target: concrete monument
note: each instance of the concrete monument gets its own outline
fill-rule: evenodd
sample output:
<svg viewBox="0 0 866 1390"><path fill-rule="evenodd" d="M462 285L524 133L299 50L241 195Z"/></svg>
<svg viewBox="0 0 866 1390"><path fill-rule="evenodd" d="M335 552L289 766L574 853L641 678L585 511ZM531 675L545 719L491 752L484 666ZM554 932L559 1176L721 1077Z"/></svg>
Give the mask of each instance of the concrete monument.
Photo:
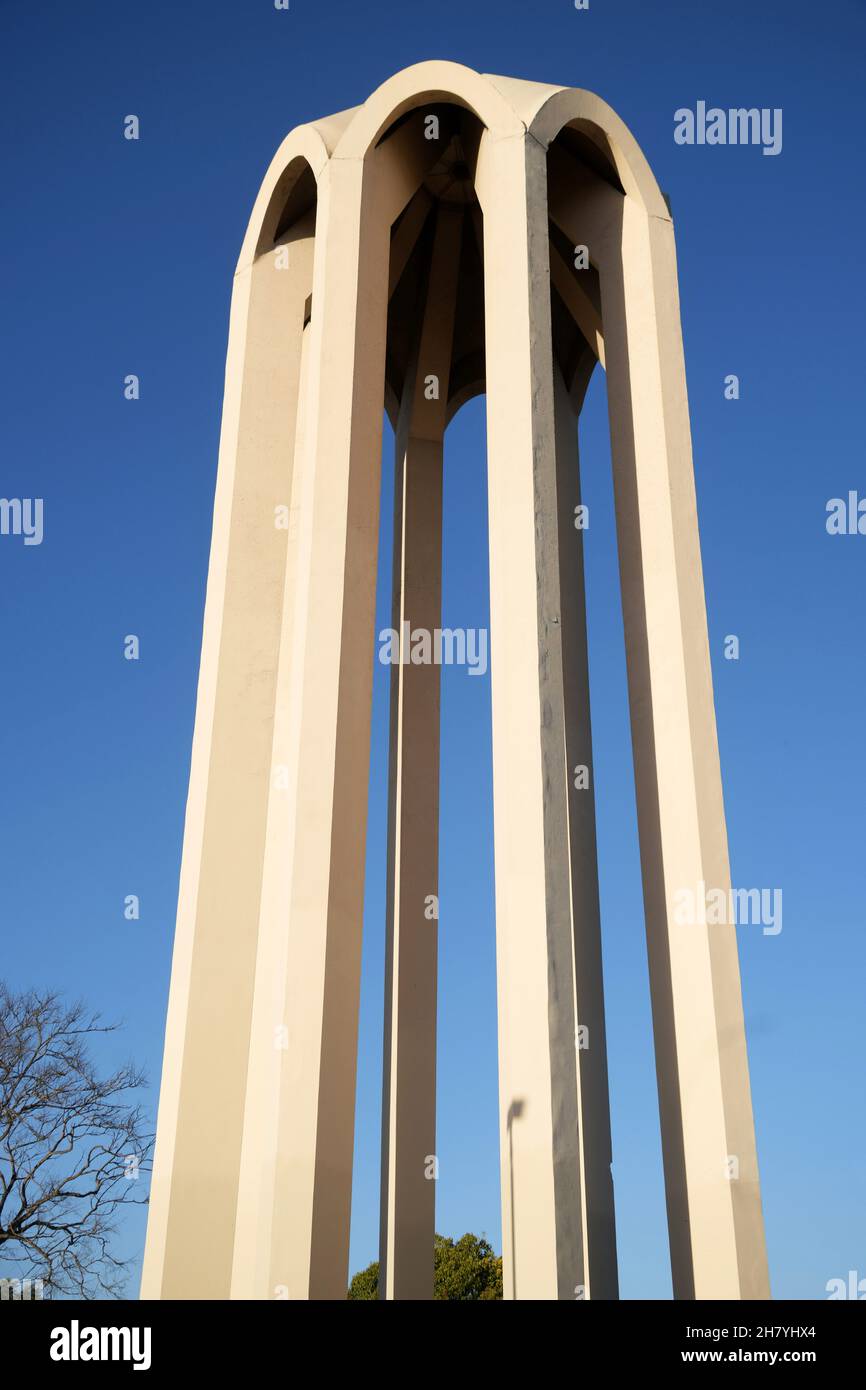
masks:
<svg viewBox="0 0 866 1390"><path fill-rule="evenodd" d="M450 418L472 395L487 393L494 814L504 1280L507 1299L617 1298L617 1279L585 619L577 417L595 363L606 370L636 787L673 1282L676 1298L769 1297L735 928L677 921L673 904L683 887L731 888L703 590L671 213L633 136L598 96L429 61L396 74L358 108L294 129L274 157L256 202L234 281L218 476L143 1289L144 1298L344 1298L347 1286L383 406L396 430L393 627L434 630L440 621L443 438ZM439 668L401 663L392 669L381 1261L382 1297L431 1298L435 1146L436 924L424 912L438 885Z"/></svg>

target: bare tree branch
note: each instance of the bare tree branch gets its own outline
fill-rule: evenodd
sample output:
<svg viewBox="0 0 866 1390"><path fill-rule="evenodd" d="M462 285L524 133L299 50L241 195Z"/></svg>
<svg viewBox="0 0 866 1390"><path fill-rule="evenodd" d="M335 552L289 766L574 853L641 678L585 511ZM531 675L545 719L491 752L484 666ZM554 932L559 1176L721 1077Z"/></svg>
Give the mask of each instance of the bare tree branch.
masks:
<svg viewBox="0 0 866 1390"><path fill-rule="evenodd" d="M127 1263L112 1254L111 1242L116 1233L115 1217L121 1208L147 1202L136 1179L149 1171L153 1140L142 1110L130 1097L147 1083L143 1072L129 1061L107 1076L99 1075L88 1047L94 1037L116 1031L81 1002L67 1004L58 993L30 991L16 995L0 980L0 1269L5 1277L42 1279L46 1296L121 1297Z"/></svg>

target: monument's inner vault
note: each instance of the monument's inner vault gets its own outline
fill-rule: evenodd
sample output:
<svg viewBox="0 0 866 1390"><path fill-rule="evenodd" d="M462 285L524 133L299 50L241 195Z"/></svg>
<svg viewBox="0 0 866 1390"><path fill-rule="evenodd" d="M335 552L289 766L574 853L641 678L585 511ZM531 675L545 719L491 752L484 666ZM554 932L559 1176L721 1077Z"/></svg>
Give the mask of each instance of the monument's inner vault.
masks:
<svg viewBox="0 0 866 1390"><path fill-rule="evenodd" d="M637 143L613 111L591 93L477 74L452 63L424 63L395 75L361 107L296 129L281 146L261 189L235 275L217 489L143 1297L344 1298L351 1194L383 408L395 430L393 628L398 634L441 627L443 451L448 422L472 395L486 394L500 1137L504 1284L506 1298L616 1298L617 1280L578 455L579 412L596 362L606 373L634 764L673 1281L677 1298L769 1296L735 929L683 922L674 909L683 889L729 890L730 879L708 647L671 216ZM391 685L381 1228L381 1297L432 1297L436 1110L436 928L424 908L439 890L439 665L412 663L401 649Z"/></svg>

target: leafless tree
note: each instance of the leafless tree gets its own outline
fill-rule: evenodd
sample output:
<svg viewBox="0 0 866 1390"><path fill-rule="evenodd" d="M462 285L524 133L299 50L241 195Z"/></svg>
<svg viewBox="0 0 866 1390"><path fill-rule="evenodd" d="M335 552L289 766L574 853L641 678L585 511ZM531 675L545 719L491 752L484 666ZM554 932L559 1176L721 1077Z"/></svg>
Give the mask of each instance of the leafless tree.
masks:
<svg viewBox="0 0 866 1390"><path fill-rule="evenodd" d="M95 1037L116 1031L82 1003L66 1004L58 993L31 991L15 994L0 980L0 1277L43 1280L43 1296L121 1297L127 1263L112 1252L119 1208L146 1202L139 1176L149 1171L152 1145L140 1105L133 1103L132 1094L146 1083L142 1071L128 1062L108 1076L100 1076L90 1052Z"/></svg>

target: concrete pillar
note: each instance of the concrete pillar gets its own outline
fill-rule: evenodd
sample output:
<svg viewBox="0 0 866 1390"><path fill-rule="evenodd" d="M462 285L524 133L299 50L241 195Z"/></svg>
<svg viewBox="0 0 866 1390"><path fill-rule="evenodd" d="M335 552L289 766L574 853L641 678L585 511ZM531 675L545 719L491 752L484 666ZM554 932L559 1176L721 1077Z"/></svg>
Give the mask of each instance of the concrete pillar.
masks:
<svg viewBox="0 0 866 1390"><path fill-rule="evenodd" d="M296 620L296 601L307 580L306 570L299 572L299 555L309 553L315 461L311 456L312 407L310 384L312 328L309 322L303 332L300 393L296 427L295 464L289 516L287 555L259 921L258 949L251 1025L235 1233L231 1293L234 1298L274 1298L279 1290L271 1277L272 1227L281 1141L284 1072L289 1042L285 999L288 964L290 900L296 807L293 793L297 780L300 727L298 715L305 625Z"/></svg>
<svg viewBox="0 0 866 1390"><path fill-rule="evenodd" d="M367 799L387 294L389 225L375 204L376 181L366 178L361 160L331 160L319 187L320 237L313 284L309 352L310 464L307 495L301 508L288 727L291 772L287 824L291 835L279 897L286 909L262 924L262 933L285 932L284 987L283 1035L275 1161L266 1189L265 1239L270 1238L269 1295L296 1299L344 1297L347 1283ZM258 1043L270 1044L266 1028Z"/></svg>
<svg viewBox="0 0 866 1390"><path fill-rule="evenodd" d="M559 555L560 621L563 682L567 802L573 930L575 1014L577 1036L578 1148L566 1160L580 1172L580 1207L583 1266L581 1285L584 1298L617 1299L618 1284L601 936L587 631L583 549L585 532L576 525L581 499L577 417L590 372L580 372L582 380L568 392L559 370L554 368L554 392Z"/></svg>
<svg viewBox="0 0 866 1390"><path fill-rule="evenodd" d="M410 664L411 646L405 636L421 629L430 641L441 622L442 504L442 458L463 213L461 207L439 206L416 358L407 375L397 427L392 627L400 634L400 663L392 670L390 750L380 1266L380 1296L389 1299L433 1299L433 1251L435 1211L436 1027L438 900L439 717L440 665Z"/></svg>
<svg viewBox="0 0 866 1390"><path fill-rule="evenodd" d="M500 140L483 137L476 183L484 215L495 863L504 1275L506 1298L573 1299L586 1281L578 1030L563 674L560 530L551 335L544 150L524 135Z"/></svg>
<svg viewBox="0 0 866 1390"><path fill-rule="evenodd" d="M675 1298L768 1298L769 1292L735 925L706 926L698 908L694 922L678 922L679 893L730 892L730 874L712 686L681 332L673 224L585 171L576 180L563 154L550 150L550 214L575 243L586 244L599 273L634 761L673 1283Z"/></svg>
<svg viewBox="0 0 866 1390"><path fill-rule="evenodd" d="M390 229L434 155L415 126L363 158L332 158L320 178L316 251L309 326L304 334L305 400L299 430L302 463L293 499L294 538L289 554L294 571L292 609L284 621L280 676L281 701L273 763L285 769L283 801L271 786L269 838L262 903L238 1219L253 1222L236 1240L232 1292L234 1297L344 1298L347 1285L369 755Z"/></svg>
<svg viewBox="0 0 866 1390"><path fill-rule="evenodd" d="M288 261L282 269L276 249L260 255L239 271L233 291L225 395L201 661L152 1189L141 1291L143 1298L225 1298L229 1295L271 762L271 746L287 552L287 531L276 527L275 509L291 497L304 311L313 276L314 217L313 213L281 239Z"/></svg>
<svg viewBox="0 0 866 1390"><path fill-rule="evenodd" d="M731 890L712 686L682 347L672 222L648 216L634 199L622 203L620 242L603 255L602 298L621 576L658 1079L675 1298L769 1298L735 926L707 926L698 909L695 920L680 924L676 918L679 891Z"/></svg>

